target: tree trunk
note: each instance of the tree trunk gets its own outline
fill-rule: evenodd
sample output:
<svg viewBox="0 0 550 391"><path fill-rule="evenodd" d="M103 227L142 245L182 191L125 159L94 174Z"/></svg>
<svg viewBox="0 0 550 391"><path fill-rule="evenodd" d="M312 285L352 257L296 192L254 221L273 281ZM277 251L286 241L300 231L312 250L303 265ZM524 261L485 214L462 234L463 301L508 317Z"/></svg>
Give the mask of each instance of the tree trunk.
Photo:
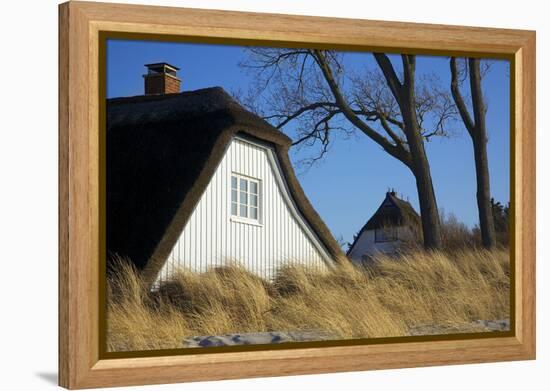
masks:
<svg viewBox="0 0 550 391"><path fill-rule="evenodd" d="M418 146L422 150L413 154L413 175L415 176L420 208L422 224L422 229L424 241L424 247L427 249L437 249L441 248L442 244L440 224L439 214L429 166L425 153L423 143ZM411 145L410 140L408 145ZM417 153L420 156L416 157Z"/></svg>
<svg viewBox="0 0 550 391"><path fill-rule="evenodd" d="M495 231L491 205L490 178L486 146L487 142L487 133L485 119L485 108L481 86L480 65L480 59L469 58L470 82L475 125L471 136L473 144L476 170L477 190L477 200L482 242L483 246L490 249L496 245L496 235Z"/></svg>
<svg viewBox="0 0 550 391"><path fill-rule="evenodd" d="M420 208L424 246L427 249L439 249L442 245L440 222L438 209L428 160L426 154L422 137L418 128L418 124L415 110L411 108L411 100L407 99L403 104L403 117L406 128L410 130L406 132L407 140L412 158L412 164L410 168L416 180L417 190Z"/></svg>
<svg viewBox="0 0 550 391"><path fill-rule="evenodd" d="M494 247L496 244L496 236L491 204L491 197L489 179L489 172L486 148L486 140L473 140L474 148L476 172L477 186L477 201L482 243L484 247L489 249Z"/></svg>
<svg viewBox="0 0 550 391"><path fill-rule="evenodd" d="M398 103L403 120L405 134L411 158L408 165L416 179L423 233L424 247L429 250L441 248L442 242L439 215L430 169L418 120L416 110L415 87L415 75L416 57L412 55L401 55L403 66L403 83L400 82L387 56L375 53L375 57L388 82L390 88Z"/></svg>

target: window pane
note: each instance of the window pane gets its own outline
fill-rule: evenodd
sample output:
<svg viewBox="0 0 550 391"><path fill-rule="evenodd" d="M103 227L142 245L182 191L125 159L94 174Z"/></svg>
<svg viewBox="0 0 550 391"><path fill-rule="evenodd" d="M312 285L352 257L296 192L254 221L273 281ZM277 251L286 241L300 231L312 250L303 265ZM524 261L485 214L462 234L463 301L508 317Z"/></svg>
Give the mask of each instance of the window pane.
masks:
<svg viewBox="0 0 550 391"><path fill-rule="evenodd" d="M260 183L256 180L248 179L240 177L238 174L231 174L231 198L230 203L231 215L254 220L259 220L260 193Z"/></svg>
<svg viewBox="0 0 550 391"><path fill-rule="evenodd" d="M241 178L240 181L240 190L243 191L247 191L248 187L248 181L244 179Z"/></svg>
<svg viewBox="0 0 550 391"><path fill-rule="evenodd" d="M258 219L258 208L252 207L250 210L250 218L253 219Z"/></svg>
<svg viewBox="0 0 550 391"><path fill-rule="evenodd" d="M247 206L245 205L241 205L240 208L240 216L243 217L248 217L247 212Z"/></svg>

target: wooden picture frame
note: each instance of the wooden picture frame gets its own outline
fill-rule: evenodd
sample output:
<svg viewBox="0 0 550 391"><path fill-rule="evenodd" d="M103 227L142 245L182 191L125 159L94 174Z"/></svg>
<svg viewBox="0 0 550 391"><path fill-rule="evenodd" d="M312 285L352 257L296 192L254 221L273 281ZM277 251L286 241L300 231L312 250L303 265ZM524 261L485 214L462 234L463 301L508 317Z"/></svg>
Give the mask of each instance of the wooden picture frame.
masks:
<svg viewBox="0 0 550 391"><path fill-rule="evenodd" d="M287 375L531 359L535 357L535 33L530 31L266 14L70 1L59 6L59 377L59 384L69 389ZM398 339L381 343L278 349L183 355L104 358L100 348L102 312L100 308L103 286L99 259L102 246L101 230L104 223L100 210L105 185L99 156L101 142L101 103L100 62L101 36L106 32L132 36L139 34L167 40L189 39L204 42L236 42L240 43L348 48L444 55L450 53L472 56L487 56L505 58L511 60L513 149L511 186L514 229L510 250L513 260L512 309L512 331L504 337Z"/></svg>

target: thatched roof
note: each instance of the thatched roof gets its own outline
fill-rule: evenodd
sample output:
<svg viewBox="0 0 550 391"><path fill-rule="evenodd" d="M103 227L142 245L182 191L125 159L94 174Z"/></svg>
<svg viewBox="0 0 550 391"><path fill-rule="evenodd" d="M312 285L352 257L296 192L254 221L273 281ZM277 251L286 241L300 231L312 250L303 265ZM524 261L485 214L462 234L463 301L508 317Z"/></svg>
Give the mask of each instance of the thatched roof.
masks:
<svg viewBox="0 0 550 391"><path fill-rule="evenodd" d="M160 270L216 169L234 135L242 133L273 145L291 194L295 201L299 211L315 232L331 256L338 260L343 255L340 248L328 229L306 197L296 177L288 156L291 140L259 117L247 111L234 101L222 88L216 87L184 93L109 99L107 103L107 247L109 254L129 257L148 281L152 281Z"/></svg>
<svg viewBox="0 0 550 391"><path fill-rule="evenodd" d="M386 192L386 197L377 210L357 234L353 243L348 250L348 254L351 252L356 242L363 233L364 231L391 226L402 226L406 225L414 227L420 226L421 222L420 217L409 202L401 199L396 196L395 192Z"/></svg>

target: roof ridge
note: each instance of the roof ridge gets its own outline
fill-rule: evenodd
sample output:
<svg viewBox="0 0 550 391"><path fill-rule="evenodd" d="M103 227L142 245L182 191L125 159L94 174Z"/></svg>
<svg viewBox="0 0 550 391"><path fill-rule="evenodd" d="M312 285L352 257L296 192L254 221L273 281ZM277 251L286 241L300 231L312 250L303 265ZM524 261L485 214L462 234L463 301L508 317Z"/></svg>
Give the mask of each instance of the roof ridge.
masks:
<svg viewBox="0 0 550 391"><path fill-rule="evenodd" d="M119 103L156 101L178 97L182 97L190 95L194 95L213 92L214 91L218 91L224 94L232 100L234 101L233 97L221 86L215 86L211 87L201 88L200 89L184 91L178 93L160 94L144 95L140 95L117 97L110 98L106 99L108 103Z"/></svg>
<svg viewBox="0 0 550 391"><path fill-rule="evenodd" d="M397 202L397 204L401 203L403 206L407 206L411 208L416 212L416 211L412 205L408 200L403 200L405 199L400 198L396 195L394 195L390 193L388 193L388 195L394 203ZM397 206L399 207L399 205L396 205Z"/></svg>

